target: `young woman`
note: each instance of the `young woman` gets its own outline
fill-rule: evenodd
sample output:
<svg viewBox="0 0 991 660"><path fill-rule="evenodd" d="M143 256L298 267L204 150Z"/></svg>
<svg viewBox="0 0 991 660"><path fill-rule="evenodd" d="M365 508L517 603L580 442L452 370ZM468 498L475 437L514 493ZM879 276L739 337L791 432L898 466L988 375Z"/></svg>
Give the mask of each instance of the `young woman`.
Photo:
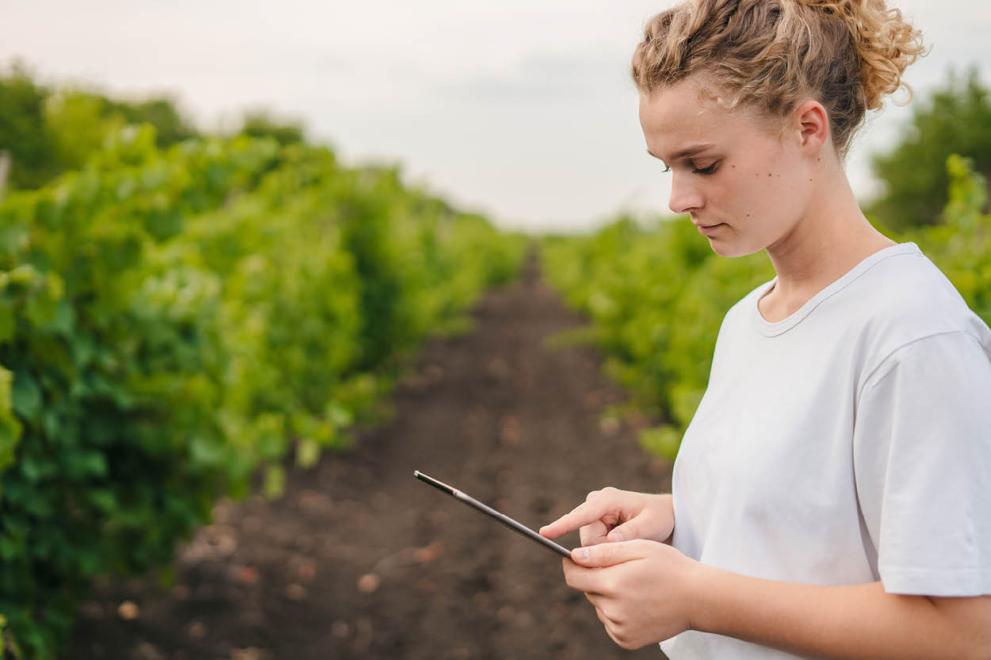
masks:
<svg viewBox="0 0 991 660"><path fill-rule="evenodd" d="M658 642L670 658L991 658L991 449L991 331L915 243L894 243L872 227L858 206L843 170L843 157L863 116L899 87L903 69L922 52L918 33L881 0L689 0L651 19L633 58L633 76L641 93L640 118L649 152L664 162L674 176L670 209L689 216L719 255L731 257L766 249L777 275L728 310L718 334L707 391L685 434L674 468L672 494L656 495L605 488L540 531L550 539L579 528L583 547L563 562L567 584L586 593L612 640L630 649Z"/></svg>

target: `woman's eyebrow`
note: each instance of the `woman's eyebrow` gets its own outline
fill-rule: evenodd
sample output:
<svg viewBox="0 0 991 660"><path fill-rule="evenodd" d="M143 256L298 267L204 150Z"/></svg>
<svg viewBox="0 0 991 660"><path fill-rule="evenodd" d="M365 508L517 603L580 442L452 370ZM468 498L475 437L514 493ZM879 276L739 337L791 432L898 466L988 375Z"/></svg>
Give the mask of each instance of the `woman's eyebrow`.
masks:
<svg viewBox="0 0 991 660"><path fill-rule="evenodd" d="M675 161L693 156L706 150L714 146L712 143L702 143L685 148L673 154L671 160ZM655 158L664 161L662 157L655 154L648 148L647 153Z"/></svg>

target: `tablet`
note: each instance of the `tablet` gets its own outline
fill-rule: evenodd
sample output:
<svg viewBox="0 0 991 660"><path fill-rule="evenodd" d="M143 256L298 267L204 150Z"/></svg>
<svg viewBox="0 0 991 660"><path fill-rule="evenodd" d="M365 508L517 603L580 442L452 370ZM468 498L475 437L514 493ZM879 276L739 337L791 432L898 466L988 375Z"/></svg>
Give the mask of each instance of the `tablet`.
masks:
<svg viewBox="0 0 991 660"><path fill-rule="evenodd" d="M491 517L517 532L538 543L550 550L564 557L571 558L571 552L553 541L542 536L535 531L523 525L515 520L458 490L415 469L414 476L424 482L456 498Z"/></svg>

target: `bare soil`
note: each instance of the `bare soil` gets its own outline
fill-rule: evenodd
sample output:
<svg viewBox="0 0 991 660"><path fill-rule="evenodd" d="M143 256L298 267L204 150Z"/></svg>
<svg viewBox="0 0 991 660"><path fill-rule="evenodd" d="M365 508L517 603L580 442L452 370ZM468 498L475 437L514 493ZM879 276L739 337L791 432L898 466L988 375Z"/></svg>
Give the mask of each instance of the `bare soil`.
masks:
<svg viewBox="0 0 991 660"><path fill-rule="evenodd" d="M585 597L565 586L559 557L413 478L415 468L454 485L536 529L582 502L588 491L610 485L632 490L670 492L671 463L647 455L636 443L637 418L602 418L607 406L623 401L623 392L601 374L601 356L589 346L548 344L547 339L584 324L541 279L538 264L531 258L521 281L490 291L473 310L473 332L428 341L413 372L394 390L390 421L359 433L353 452L325 456L314 468L291 470L283 498L271 502L259 497L217 504L214 518L177 555L174 584L162 587L153 577L100 582L93 598L84 604L67 658L373 659L664 658L656 645L628 653L612 643ZM567 548L579 544L576 532L561 541Z"/></svg>

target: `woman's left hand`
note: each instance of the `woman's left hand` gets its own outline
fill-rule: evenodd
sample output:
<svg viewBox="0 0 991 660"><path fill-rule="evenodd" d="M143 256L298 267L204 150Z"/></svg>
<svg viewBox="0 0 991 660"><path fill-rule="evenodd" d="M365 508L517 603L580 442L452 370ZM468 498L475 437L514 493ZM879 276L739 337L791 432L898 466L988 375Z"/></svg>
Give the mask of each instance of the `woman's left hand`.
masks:
<svg viewBox="0 0 991 660"><path fill-rule="evenodd" d="M669 545L642 539L619 542L609 542L573 549L571 559L562 559L566 582L570 587L583 592L593 605L609 636L622 648L631 650L662 641L691 628L693 606L696 596L695 579L702 565Z"/></svg>

